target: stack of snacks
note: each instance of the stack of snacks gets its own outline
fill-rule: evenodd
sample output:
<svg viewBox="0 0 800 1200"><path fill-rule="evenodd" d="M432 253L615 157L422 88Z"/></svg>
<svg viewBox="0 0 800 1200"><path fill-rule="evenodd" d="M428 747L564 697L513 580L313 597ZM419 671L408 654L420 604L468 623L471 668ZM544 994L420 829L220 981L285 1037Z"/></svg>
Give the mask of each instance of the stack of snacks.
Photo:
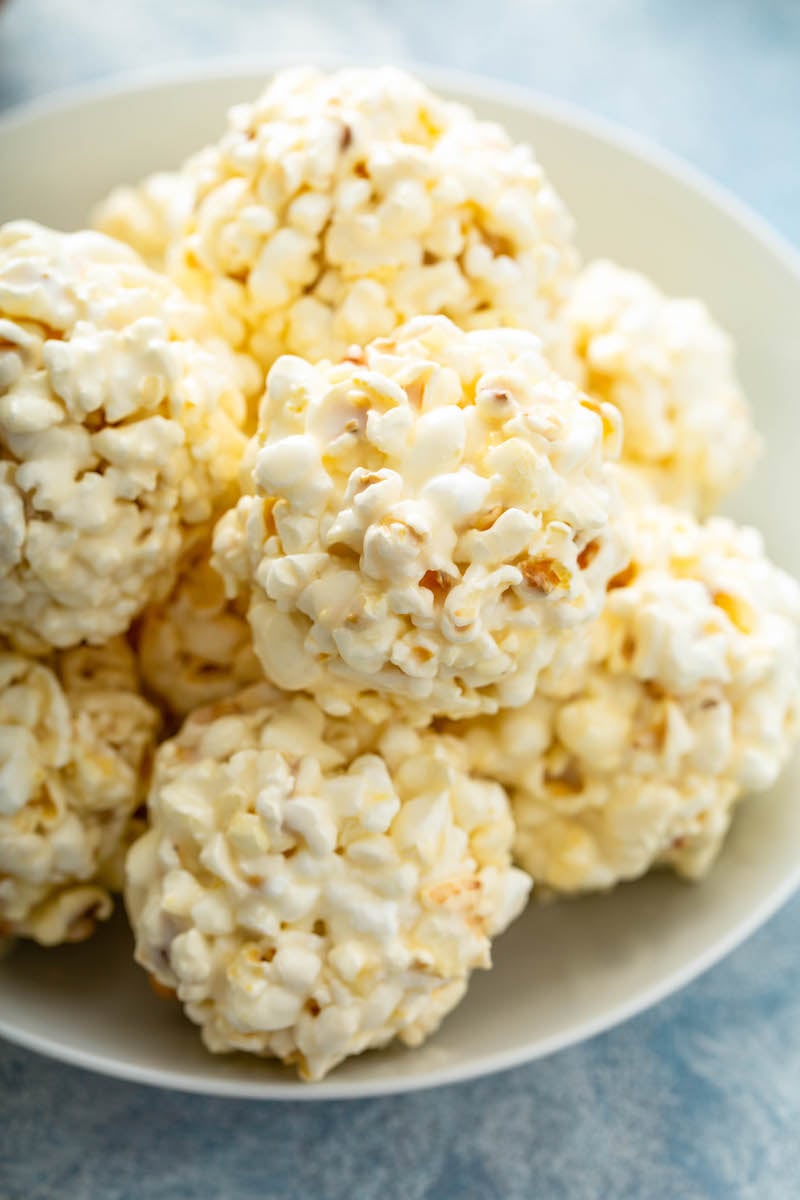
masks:
<svg viewBox="0 0 800 1200"><path fill-rule="evenodd" d="M282 72L256 102L232 110L226 134L177 170L113 192L94 213L98 233L59 234L22 221L0 229L0 929L47 944L83 937L108 913L127 850L126 901L139 960L159 990L175 994L213 1052L243 1050L294 1064L303 1078L318 1079L347 1057L396 1039L417 1046L463 997L472 971L491 967L491 944L534 895L597 891L664 865L697 879L712 865L740 797L772 786L798 735L800 588L766 558L759 536L711 513L752 467L759 443L733 370L731 344L699 302L670 300L642 277L603 261L580 270L569 216L528 148L397 70Z"/></svg>

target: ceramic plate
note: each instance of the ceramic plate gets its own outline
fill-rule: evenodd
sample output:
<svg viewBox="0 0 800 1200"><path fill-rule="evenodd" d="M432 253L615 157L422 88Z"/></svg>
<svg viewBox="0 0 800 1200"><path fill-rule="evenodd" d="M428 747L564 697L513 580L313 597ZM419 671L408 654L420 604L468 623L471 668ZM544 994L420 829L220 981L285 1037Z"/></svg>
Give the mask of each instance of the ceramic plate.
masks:
<svg viewBox="0 0 800 1200"><path fill-rule="evenodd" d="M535 1059L607 1028L667 995L718 960L774 912L800 881L800 765L796 760L773 791L743 807L718 866L700 887L657 875L604 896L531 908L496 945L494 970L476 974L465 1002L446 1020L440 1032L419 1050L391 1049L352 1059L321 1084L303 1085L278 1064L238 1056L212 1057L175 1006L156 999L131 959L129 933L119 917L86 944L46 952L26 945L0 965L0 1033L33 1049L82 1066L142 1082L215 1094L307 1100L398 1092L461 1080ZM759 470L731 511L763 528L771 552L780 563L800 575L800 543L796 524L800 503L798 379L800 375L800 267L793 251L742 206L676 160L578 111L488 81L421 71L434 86L504 124L515 138L529 141L577 219L581 249L644 270L669 292L700 295L739 342L740 369L768 447ZM256 95L275 63L201 69L85 91L32 106L0 121L0 220L26 216L66 229L83 225L90 207L110 186L174 164L221 130L228 105Z"/></svg>

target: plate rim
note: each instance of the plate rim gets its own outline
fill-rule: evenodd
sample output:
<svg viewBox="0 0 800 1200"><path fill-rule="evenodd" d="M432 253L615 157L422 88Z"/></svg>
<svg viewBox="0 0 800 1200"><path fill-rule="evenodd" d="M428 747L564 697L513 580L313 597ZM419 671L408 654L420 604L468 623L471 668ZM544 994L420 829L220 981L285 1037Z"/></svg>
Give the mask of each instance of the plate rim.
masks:
<svg viewBox="0 0 800 1200"><path fill-rule="evenodd" d="M403 1094L457 1084L524 1065L586 1041L612 1029L677 992L731 953L774 915L800 888L800 863L742 919L713 944L635 996L564 1031L542 1038L535 1044L474 1056L465 1062L435 1067L425 1076L350 1081L335 1074L315 1085L301 1084L295 1079L254 1081L213 1076L213 1057L209 1055L209 1074L182 1076L175 1070L141 1066L105 1053L89 1051L19 1028L0 1015L0 1035L11 1043L61 1062L120 1080L187 1093L243 1099L310 1102L358 1099ZM800 291L800 251L751 206L681 156L606 117L595 114L581 106L520 85L482 75L399 58L391 64L411 72L435 89L455 92L569 126L638 160L699 196L734 223L793 276ZM385 58L368 56L278 54L194 59L189 62L171 62L70 86L18 104L0 114L0 140L28 124L126 94L137 94L186 83L227 80L262 74L266 80L275 71L309 62L326 68L385 65Z"/></svg>
<svg viewBox="0 0 800 1200"><path fill-rule="evenodd" d="M392 1081L377 1079L349 1081L334 1074L312 1085L293 1078L282 1081L239 1080L223 1076L213 1079L210 1064L225 1057L209 1054L209 1075L179 1076L176 1070L146 1067L99 1052L77 1049L56 1040L19 1029L0 1016L0 1035L8 1041L45 1057L112 1078L181 1093L253 1100L317 1102L331 1100L357 1100L427 1091L476 1080L529 1064L605 1034L679 992L734 951L768 921L800 888L800 863L790 875L723 938L632 998L563 1032L541 1039L537 1045L477 1055L464 1063L434 1068L426 1078L400 1077Z"/></svg>

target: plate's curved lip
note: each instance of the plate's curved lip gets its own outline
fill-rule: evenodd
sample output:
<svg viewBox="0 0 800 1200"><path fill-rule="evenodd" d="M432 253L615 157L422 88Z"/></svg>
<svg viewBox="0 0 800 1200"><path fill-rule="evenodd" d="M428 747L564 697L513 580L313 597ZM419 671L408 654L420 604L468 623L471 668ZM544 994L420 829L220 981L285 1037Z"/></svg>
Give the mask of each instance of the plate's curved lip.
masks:
<svg viewBox="0 0 800 1200"><path fill-rule="evenodd" d="M576 1044L608 1030L679 990L731 952L774 914L800 887L800 862L751 912L708 948L648 988L597 1017L520 1048L473 1057L468 1062L432 1069L427 1076L353 1081L335 1077L315 1085L224 1078L205 1074L186 1076L167 1070L138 1066L104 1054L74 1049L57 1041L22 1031L0 1018L0 1034L12 1042L60 1061L132 1082L198 1094L267 1100L311 1101L376 1097L454 1084L520 1066ZM751 208L686 161L641 136L570 103L542 95L521 86L466 73L412 62L398 62L434 87L493 102L572 127L641 161L696 194L728 217L792 274L800 287L800 252ZM306 61L300 56L262 56L164 65L71 88L19 105L0 117L0 137L32 121L127 93L147 92L164 86L265 74ZM311 60L321 66L376 65L377 61L316 54Z"/></svg>
<svg viewBox="0 0 800 1200"><path fill-rule="evenodd" d="M0 1034L11 1042L64 1063L134 1083L195 1094L269 1101L304 1101L353 1100L403 1094L466 1082L528 1064L605 1033L680 990L737 948L787 902L800 887L800 863L793 872L743 920L710 947L649 988L591 1020L578 1024L568 1031L545 1038L521 1048L471 1058L468 1062L437 1068L421 1079L413 1076L384 1080L348 1081L335 1075L317 1084L232 1079L210 1075L184 1076L172 1071L139 1066L107 1055L72 1049L54 1040L19 1031L0 1019Z"/></svg>

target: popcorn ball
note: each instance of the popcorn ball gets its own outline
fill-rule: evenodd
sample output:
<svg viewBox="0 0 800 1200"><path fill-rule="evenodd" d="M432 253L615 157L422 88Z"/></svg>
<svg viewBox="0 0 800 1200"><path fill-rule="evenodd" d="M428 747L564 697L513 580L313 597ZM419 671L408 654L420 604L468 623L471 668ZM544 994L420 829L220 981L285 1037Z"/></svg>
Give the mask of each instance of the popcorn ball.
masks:
<svg viewBox="0 0 800 1200"><path fill-rule="evenodd" d="M206 527L194 533L182 560L177 580L169 596L145 610L136 635L139 667L145 687L176 716L183 717L195 708L210 704L234 693L263 677L260 665L253 650L251 631L241 602L227 600L222 579L210 563L211 535Z"/></svg>
<svg viewBox="0 0 800 1200"><path fill-rule="evenodd" d="M620 522L608 523L618 501L602 453L614 453L620 431L615 408L590 400L551 371L531 333L508 330L463 332L442 316L419 319L337 364L311 364L286 355L271 369L257 434L246 455L253 492L222 518L215 532L215 560L231 588L250 593L249 614L257 652L268 678L286 690L309 690L328 712L342 716L357 698L380 697L402 701L405 719L444 715L460 717L526 702L565 630L597 614L608 580L627 560Z"/></svg>
<svg viewBox="0 0 800 1200"><path fill-rule="evenodd" d="M208 303L232 346L249 351L265 370L285 351L313 359L341 357L352 343L362 345L421 313L444 313L462 327L520 326L537 332L566 363L567 328L556 320L577 267L571 220L528 147L513 144L499 126L479 121L467 108L442 100L413 78L392 68L345 70L330 75L306 68L280 72L258 100L231 110L227 134L205 155L191 213L167 254L168 269L188 292Z"/></svg>
<svg viewBox="0 0 800 1200"><path fill-rule="evenodd" d="M139 611L166 584L181 550L183 526L208 520L229 493L238 472L244 441L245 400L239 386L239 368L227 347L197 340L205 318L164 278L148 270L131 250L96 233L60 234L26 221L0 228L0 632L26 650L75 645L84 640L101 643L124 631Z"/></svg>
<svg viewBox="0 0 800 1200"><path fill-rule="evenodd" d="M710 511L748 475L761 446L733 369L733 345L699 300L666 298L647 278L607 261L596 261L579 275L567 312L578 353L586 368L586 390L619 408L624 420L623 461L646 475L658 499L703 513Z"/></svg>
<svg viewBox="0 0 800 1200"><path fill-rule="evenodd" d="M0 653L0 934L33 938L45 946L84 939L92 932L96 920L109 917L112 905L108 889L115 859L134 812L144 799L148 761L154 749L159 720L155 709L139 696L132 653L121 638L103 647L71 649L45 662L6 651Z"/></svg>
<svg viewBox="0 0 800 1200"><path fill-rule="evenodd" d="M376 727L360 716L344 720L327 716L307 697L283 697L263 683L234 699L191 715L178 736L159 749L150 797L152 827L129 854L127 902L136 937L136 957L163 988L174 989L212 1052L243 1050L295 1064L304 1079L319 1079L345 1058L397 1038L413 1047L434 1031L464 993L471 970L490 966L490 941L520 912L531 881L509 863L513 829L506 795L499 785L469 777L459 742L436 733Z"/></svg>
<svg viewBox="0 0 800 1200"><path fill-rule="evenodd" d="M705 874L720 849L738 798L771 787L785 762L798 731L800 588L766 559L759 534L718 517L699 525L692 516L657 506L636 514L633 562L611 583L603 616L585 636L585 667L551 668L530 705L475 724L464 733L472 767L510 786L517 829L515 855L536 881L562 892L599 889L639 876L655 865L668 865L691 879Z"/></svg>

